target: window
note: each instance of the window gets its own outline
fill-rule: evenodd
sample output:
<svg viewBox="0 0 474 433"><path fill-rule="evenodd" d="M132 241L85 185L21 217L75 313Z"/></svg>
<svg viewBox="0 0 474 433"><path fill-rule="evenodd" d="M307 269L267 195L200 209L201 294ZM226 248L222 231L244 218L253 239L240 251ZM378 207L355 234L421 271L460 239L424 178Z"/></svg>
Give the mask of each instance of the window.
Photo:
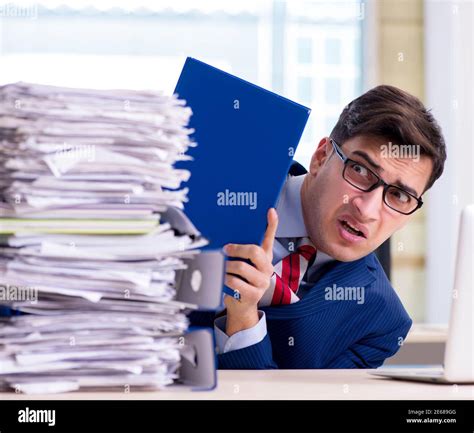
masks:
<svg viewBox="0 0 474 433"><path fill-rule="evenodd" d="M302 102L308 105L310 105L312 101L312 78L310 77L298 77L298 99Z"/></svg>
<svg viewBox="0 0 474 433"><path fill-rule="evenodd" d="M338 39L328 38L325 42L325 60L327 64L332 65L337 65L341 63L341 41Z"/></svg>
<svg viewBox="0 0 474 433"><path fill-rule="evenodd" d="M326 104L337 104L341 103L341 84L340 79L336 78L328 78L325 80L325 84Z"/></svg>
<svg viewBox="0 0 474 433"><path fill-rule="evenodd" d="M308 165L312 154L319 139L329 134L344 106L362 93L362 27L363 5L357 1L330 2L326 1L287 1L284 12L280 11L280 19L284 26L284 53L282 62L284 81L282 91L285 95L311 108L312 112L309 121L311 130L307 127L295 156L296 160L306 166ZM311 93L306 81L311 76Z"/></svg>
<svg viewBox="0 0 474 433"><path fill-rule="evenodd" d="M310 64L312 61L312 39L310 38L300 38L298 41L298 61L299 63Z"/></svg>
<svg viewBox="0 0 474 433"><path fill-rule="evenodd" d="M173 91L186 56L193 56L312 108L310 123L294 158L307 167L314 148L314 141L329 133L326 118L336 119L343 107L360 93L361 61L361 33L363 5L357 0L332 1L322 0L230 0L225 2L218 0L106 0L94 3L87 0L37 0L35 6L17 17L5 15L0 16L0 39L2 43L0 84L21 80L49 84L99 88L151 88L169 93ZM0 1L9 5L9 10L21 8L21 1Z"/></svg>

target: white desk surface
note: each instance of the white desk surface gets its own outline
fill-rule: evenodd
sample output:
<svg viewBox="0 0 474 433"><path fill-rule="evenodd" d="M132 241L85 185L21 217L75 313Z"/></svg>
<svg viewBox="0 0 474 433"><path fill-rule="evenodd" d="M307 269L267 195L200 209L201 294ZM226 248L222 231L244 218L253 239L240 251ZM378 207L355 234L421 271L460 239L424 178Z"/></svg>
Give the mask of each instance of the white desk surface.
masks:
<svg viewBox="0 0 474 433"><path fill-rule="evenodd" d="M192 392L177 388L154 392L79 392L49 395L27 395L11 393L0 393L0 400L11 399L45 399L78 400L89 399L121 400L126 399L179 400L225 400L242 399L247 400L260 399L267 400L290 399L325 400L441 400L474 399L474 385L447 385L399 381L371 376L367 370L218 370L218 386L214 391Z"/></svg>

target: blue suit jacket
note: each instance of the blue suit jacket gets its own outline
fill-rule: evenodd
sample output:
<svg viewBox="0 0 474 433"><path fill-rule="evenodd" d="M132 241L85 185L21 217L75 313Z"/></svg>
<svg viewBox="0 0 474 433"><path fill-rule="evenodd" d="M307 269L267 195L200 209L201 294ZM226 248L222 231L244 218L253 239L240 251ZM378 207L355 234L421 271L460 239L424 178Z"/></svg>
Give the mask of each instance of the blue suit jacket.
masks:
<svg viewBox="0 0 474 433"><path fill-rule="evenodd" d="M398 351L411 326L412 322L386 276L375 254L371 254L354 262L333 262L327 265L326 271L307 295L299 301L290 305L260 308L266 313L267 327L267 335L261 342L245 348L218 355L218 368L223 369L262 369L277 368L288 369L333 368L376 368ZM356 300L327 300L326 287L338 287L363 287L365 296L364 303L359 304ZM192 325L213 326L214 314L195 312L190 315ZM302 166L292 165L291 173L301 174Z"/></svg>

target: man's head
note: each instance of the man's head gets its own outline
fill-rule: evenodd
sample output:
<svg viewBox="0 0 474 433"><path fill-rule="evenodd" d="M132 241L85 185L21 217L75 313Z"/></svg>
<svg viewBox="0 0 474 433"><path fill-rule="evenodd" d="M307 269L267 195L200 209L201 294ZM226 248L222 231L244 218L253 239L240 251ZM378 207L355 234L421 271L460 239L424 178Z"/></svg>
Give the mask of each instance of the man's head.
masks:
<svg viewBox="0 0 474 433"><path fill-rule="evenodd" d="M445 143L440 128L431 114L417 98L392 86L378 86L351 102L343 111L330 136L322 139L312 157L310 167L301 191L303 214L308 233L317 248L338 260L345 261L357 260L373 251L396 231L405 225L412 216L401 213L387 206L386 202L403 204L409 199L416 206L415 196L419 199L442 174L446 155ZM365 192L351 184L351 171L355 177L361 175L369 178L369 183L378 179L397 188L378 187ZM336 145L350 161L344 162L334 149ZM348 165L343 178L343 169ZM403 206L395 206L403 211Z"/></svg>

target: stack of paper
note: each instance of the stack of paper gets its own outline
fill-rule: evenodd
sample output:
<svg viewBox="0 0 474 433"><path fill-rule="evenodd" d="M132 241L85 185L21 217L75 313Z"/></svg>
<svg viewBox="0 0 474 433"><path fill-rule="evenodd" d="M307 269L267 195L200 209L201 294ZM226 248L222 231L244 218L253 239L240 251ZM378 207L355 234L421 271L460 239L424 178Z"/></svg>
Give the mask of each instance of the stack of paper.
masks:
<svg viewBox="0 0 474 433"><path fill-rule="evenodd" d="M191 113L178 99L152 92L83 90L20 83L0 87L0 303L23 313L0 321L0 380L4 386L30 393L58 392L83 388L160 388L176 380L183 343L182 335L189 325L183 310L194 307L176 301L175 272L185 267L183 259L198 254L197 248L207 244L181 211L188 191L180 185L189 178L190 172L173 168L174 161L186 159L185 152L192 144L186 127Z"/></svg>

